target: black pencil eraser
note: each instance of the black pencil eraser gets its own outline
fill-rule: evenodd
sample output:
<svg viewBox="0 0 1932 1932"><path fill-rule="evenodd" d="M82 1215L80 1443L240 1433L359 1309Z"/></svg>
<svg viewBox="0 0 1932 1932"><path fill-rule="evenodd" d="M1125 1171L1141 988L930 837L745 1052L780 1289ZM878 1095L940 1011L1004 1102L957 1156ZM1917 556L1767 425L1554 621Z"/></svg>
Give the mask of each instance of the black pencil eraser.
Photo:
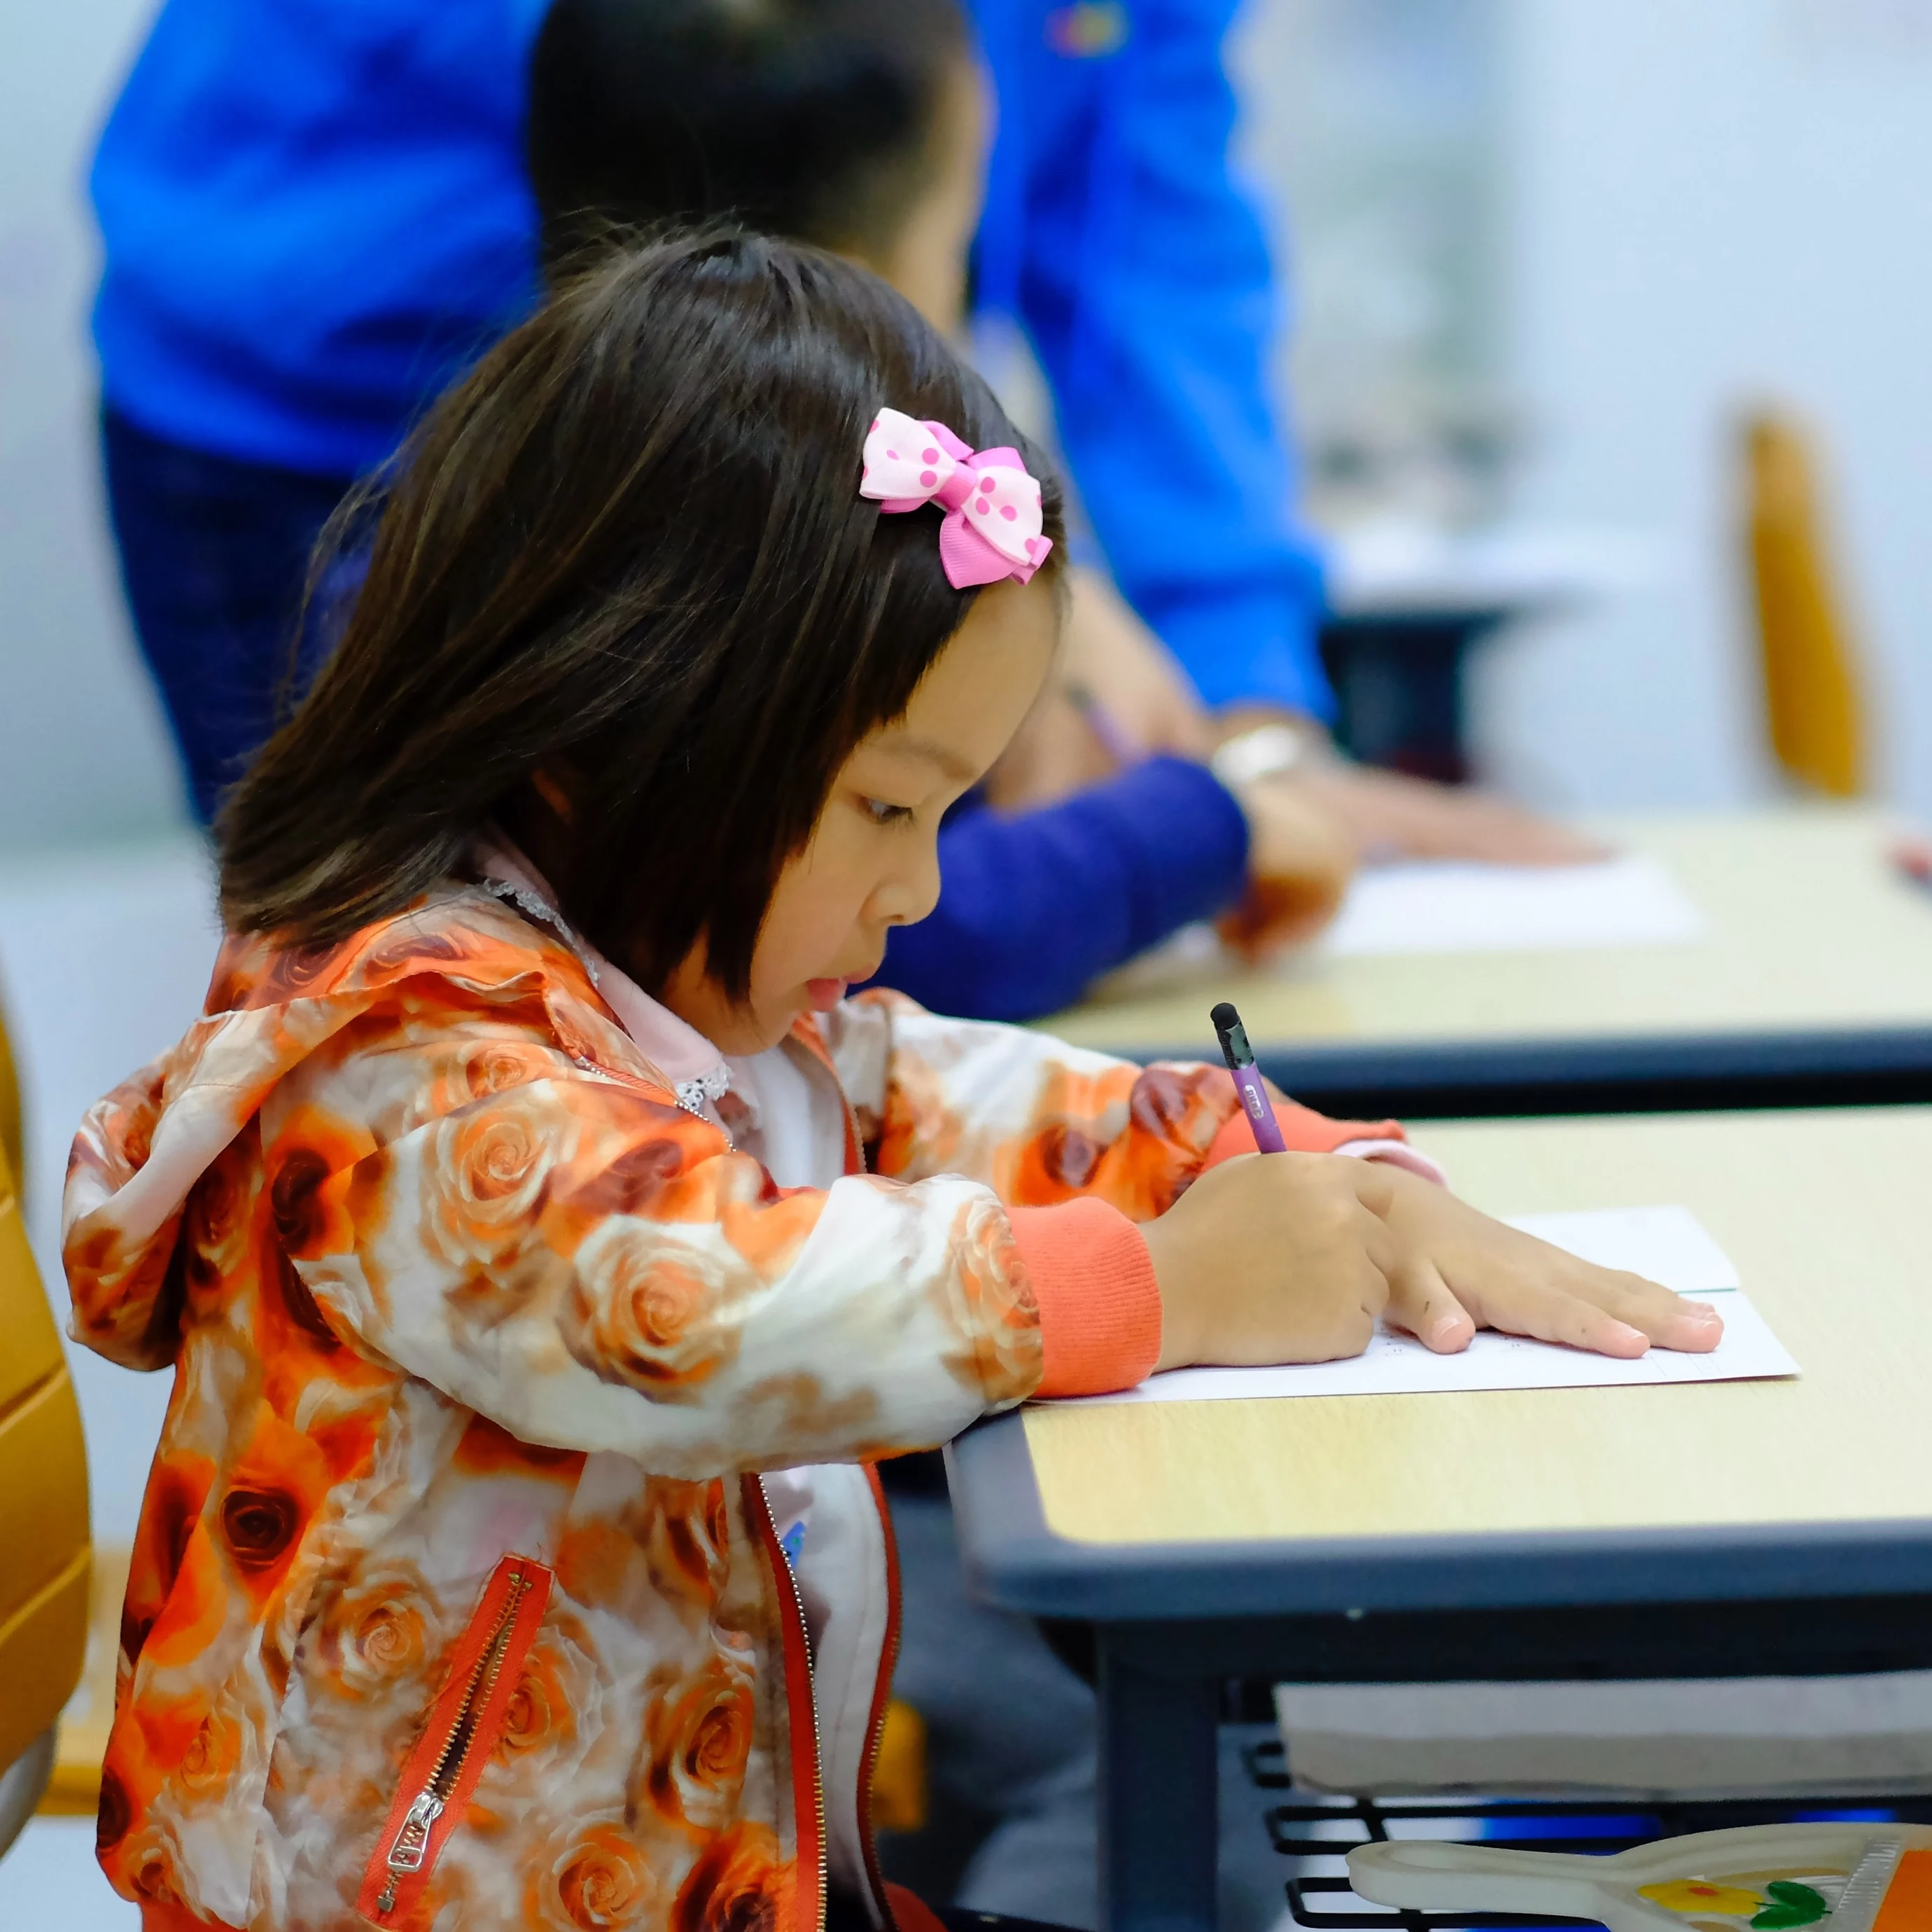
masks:
<svg viewBox="0 0 1932 1932"><path fill-rule="evenodd" d="M1224 1057L1231 1069L1238 1069L1252 1063L1253 1055L1238 1011L1231 1003L1222 1002L1211 1010L1210 1015Z"/></svg>

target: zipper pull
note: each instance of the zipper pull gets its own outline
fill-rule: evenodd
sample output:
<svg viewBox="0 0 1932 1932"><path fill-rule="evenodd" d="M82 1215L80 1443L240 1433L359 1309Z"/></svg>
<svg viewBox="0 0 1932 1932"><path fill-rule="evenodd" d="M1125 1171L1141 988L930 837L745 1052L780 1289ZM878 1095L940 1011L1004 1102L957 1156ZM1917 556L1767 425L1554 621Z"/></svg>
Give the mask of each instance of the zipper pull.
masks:
<svg viewBox="0 0 1932 1932"><path fill-rule="evenodd" d="M446 1808L444 1802L433 1790L425 1789L413 1801L387 1855L386 1864L391 1871L412 1872L421 1870L425 1861L431 1828Z"/></svg>

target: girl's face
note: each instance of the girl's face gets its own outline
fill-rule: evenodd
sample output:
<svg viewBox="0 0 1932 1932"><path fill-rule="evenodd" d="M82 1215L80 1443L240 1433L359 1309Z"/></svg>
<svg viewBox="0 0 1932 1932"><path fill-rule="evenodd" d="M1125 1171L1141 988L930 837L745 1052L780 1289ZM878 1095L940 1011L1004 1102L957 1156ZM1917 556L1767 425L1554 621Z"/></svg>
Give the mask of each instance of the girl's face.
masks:
<svg viewBox="0 0 1932 1932"><path fill-rule="evenodd" d="M782 872L752 956L748 1000L737 1005L705 974L701 945L681 964L661 995L665 1004L726 1053L750 1054L778 1043L803 1012L830 1009L852 983L868 979L882 964L889 928L923 919L935 905L940 886L935 842L944 813L986 774L1031 706L1048 670L1058 634L1058 610L1050 580L1036 578L1030 586L1006 580L982 590L964 624L920 682L904 714L864 738L838 771L808 844Z"/></svg>

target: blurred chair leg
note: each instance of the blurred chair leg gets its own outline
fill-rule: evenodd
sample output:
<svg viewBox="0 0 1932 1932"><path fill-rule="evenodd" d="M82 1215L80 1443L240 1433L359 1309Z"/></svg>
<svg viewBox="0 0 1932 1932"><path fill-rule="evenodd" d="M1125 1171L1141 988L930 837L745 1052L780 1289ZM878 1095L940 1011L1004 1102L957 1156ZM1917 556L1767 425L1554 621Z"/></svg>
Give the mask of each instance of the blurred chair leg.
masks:
<svg viewBox="0 0 1932 1932"><path fill-rule="evenodd" d="M1829 554L1815 454L1804 429L1782 412L1767 409L1750 416L1743 426L1742 457L1747 556L1756 614L1769 740L1786 773L1803 785L1833 796L1859 796L1868 789L1864 720L1868 709L1860 668Z"/></svg>
<svg viewBox="0 0 1932 1932"><path fill-rule="evenodd" d="M55 1760L57 1727L50 1726L0 1776L0 1856L3 1854L33 1815L50 1777Z"/></svg>

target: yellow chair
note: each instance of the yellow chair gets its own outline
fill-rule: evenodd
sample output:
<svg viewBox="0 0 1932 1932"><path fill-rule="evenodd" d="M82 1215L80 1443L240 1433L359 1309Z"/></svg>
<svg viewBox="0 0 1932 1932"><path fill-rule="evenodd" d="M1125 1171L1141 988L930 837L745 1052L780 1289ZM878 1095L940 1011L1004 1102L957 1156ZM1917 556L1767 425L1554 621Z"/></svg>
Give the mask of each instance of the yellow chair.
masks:
<svg viewBox="0 0 1932 1932"><path fill-rule="evenodd" d="M78 1407L60 1341L27 1240L14 1179L18 1144L19 1098L0 1032L0 1851L31 1816L52 1769L56 1720L81 1674L88 1627L90 1556L86 1468Z"/></svg>
<svg viewBox="0 0 1932 1932"><path fill-rule="evenodd" d="M102 1768L113 1714L122 1616L130 1558L128 1548L103 1546L94 1550L90 1624L86 1638L86 1658L80 1688L61 1714L51 1769L37 1808L42 1815L94 1816L98 1810Z"/></svg>
<svg viewBox="0 0 1932 1932"><path fill-rule="evenodd" d="M1752 415L1744 424L1743 449L1747 548L1756 606L1771 743L1781 766L1799 784L1834 797L1859 796L1867 790L1869 778L1861 669L1829 564L1813 449L1804 430L1788 417L1768 409Z"/></svg>

